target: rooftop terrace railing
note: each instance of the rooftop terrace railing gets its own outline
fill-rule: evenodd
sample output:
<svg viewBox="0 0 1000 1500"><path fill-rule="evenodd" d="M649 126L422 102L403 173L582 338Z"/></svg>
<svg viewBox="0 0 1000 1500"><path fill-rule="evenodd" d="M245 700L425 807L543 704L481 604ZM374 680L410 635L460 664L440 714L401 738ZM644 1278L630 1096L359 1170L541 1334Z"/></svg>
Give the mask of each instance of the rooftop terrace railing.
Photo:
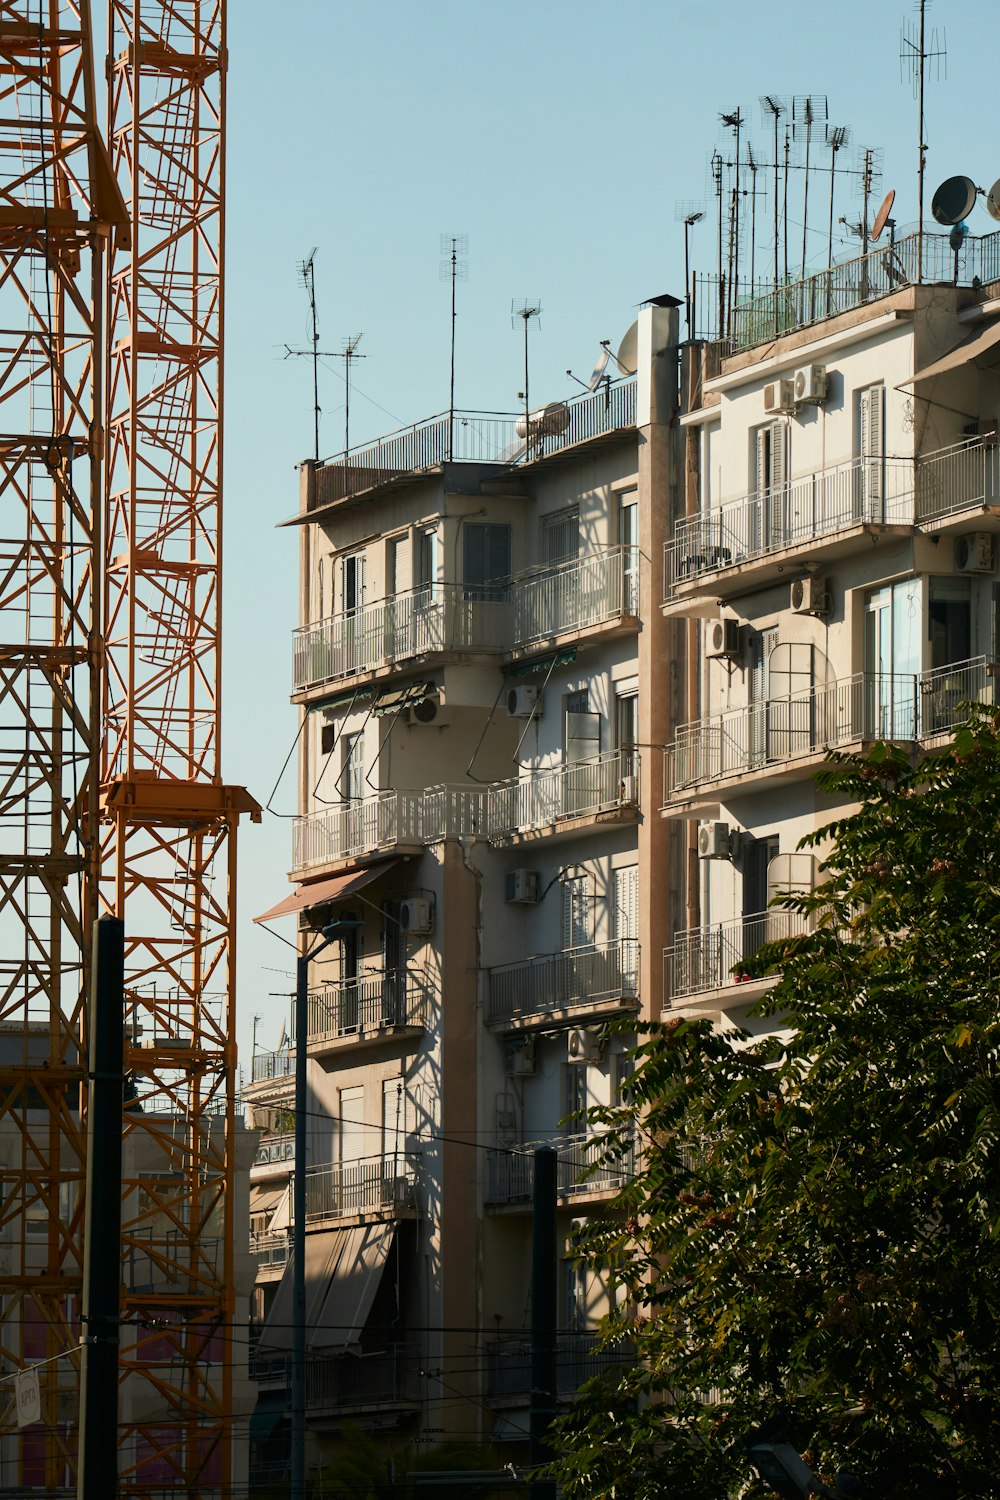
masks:
<svg viewBox="0 0 1000 1500"><path fill-rule="evenodd" d="M806 931L806 919L801 913L776 907L727 921L678 932L673 945L664 951L664 976L665 994L671 1001L742 983L747 976L734 968L751 960L764 944L799 935Z"/></svg>
<svg viewBox="0 0 1000 1500"><path fill-rule="evenodd" d="M494 464L514 468L543 459L577 444L636 425L636 376L627 376L558 404L565 413L565 426L556 421L532 424L525 442L523 417L516 414L469 411L443 412L327 459L317 471L315 504L320 507L395 478L432 469L448 461Z"/></svg>

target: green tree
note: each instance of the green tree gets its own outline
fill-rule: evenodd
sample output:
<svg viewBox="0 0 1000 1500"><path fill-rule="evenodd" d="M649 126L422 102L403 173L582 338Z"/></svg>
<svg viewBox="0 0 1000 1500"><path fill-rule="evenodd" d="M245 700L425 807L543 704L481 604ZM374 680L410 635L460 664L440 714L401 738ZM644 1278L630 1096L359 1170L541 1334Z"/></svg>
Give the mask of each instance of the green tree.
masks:
<svg viewBox="0 0 1000 1500"><path fill-rule="evenodd" d="M781 976L755 1010L770 1022L764 1039L677 1017L652 1031L639 1047L629 1101L616 1109L590 1111L591 1123L607 1128L606 1155L623 1157L633 1130L645 1143L641 1168L606 1215L583 1231L578 1253L619 1278L626 1296L606 1325L608 1339L632 1338L640 1361L622 1380L590 1383L560 1427L558 1470L567 1497L696 1500L771 1493L754 1475L738 1444L779 1402L789 1409L789 1436L828 1483L847 1468L880 1498L1000 1496L1000 1175L997 1058L1000 1018L1000 716L978 708L947 749L915 767L901 749L879 744L865 759L831 755L820 785L859 809L806 841L825 850L827 884L785 903L807 916L807 932L758 954L754 972Z"/></svg>

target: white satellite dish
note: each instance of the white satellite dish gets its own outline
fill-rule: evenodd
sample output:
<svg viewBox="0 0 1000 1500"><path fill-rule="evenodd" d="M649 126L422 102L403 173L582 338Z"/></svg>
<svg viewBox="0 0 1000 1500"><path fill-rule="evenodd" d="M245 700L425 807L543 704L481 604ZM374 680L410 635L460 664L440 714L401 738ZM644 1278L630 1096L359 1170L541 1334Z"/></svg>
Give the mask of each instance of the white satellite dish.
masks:
<svg viewBox="0 0 1000 1500"><path fill-rule="evenodd" d="M986 199L986 209L990 216L995 220L1000 221L1000 179L998 179L989 190Z"/></svg>
<svg viewBox="0 0 1000 1500"><path fill-rule="evenodd" d="M606 368L610 358L610 348L603 346L587 385L587 389L591 392L595 391L604 377Z"/></svg>
<svg viewBox="0 0 1000 1500"><path fill-rule="evenodd" d="M616 362L623 374L635 374L638 364L638 321L632 324L621 341L616 357Z"/></svg>

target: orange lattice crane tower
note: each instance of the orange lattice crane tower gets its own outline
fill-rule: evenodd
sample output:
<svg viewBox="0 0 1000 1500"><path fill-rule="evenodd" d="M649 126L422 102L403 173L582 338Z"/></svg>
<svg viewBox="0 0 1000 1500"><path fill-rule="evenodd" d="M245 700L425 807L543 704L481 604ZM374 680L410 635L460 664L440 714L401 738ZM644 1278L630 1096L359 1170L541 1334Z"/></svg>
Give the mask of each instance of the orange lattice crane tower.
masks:
<svg viewBox="0 0 1000 1500"><path fill-rule="evenodd" d="M122 1345L121 1442L123 1495L171 1486L192 1497L228 1492L232 1471L233 1370L246 1362L245 1329L235 1328L235 1266L247 1251L235 1242L235 836L241 812L260 813L244 790L224 785L220 769L222 367L226 40L224 0L109 0L109 142L113 167L133 224L132 248L112 255L109 284L107 511L106 532L102 902L126 922L126 1058L136 1098L125 1114L123 1205L126 1322L135 1343Z"/></svg>
<svg viewBox="0 0 1000 1500"><path fill-rule="evenodd" d="M51 1492L72 1480L85 1157L81 1122L86 1083L82 1047L90 930L97 902L101 671L100 610L100 526L103 461L102 321L107 248L128 243L127 217L97 124L89 0L0 0L0 1188L0 1368L7 1373L42 1362L40 1421L18 1431L11 1383L0 1386L0 1482L12 1492Z"/></svg>

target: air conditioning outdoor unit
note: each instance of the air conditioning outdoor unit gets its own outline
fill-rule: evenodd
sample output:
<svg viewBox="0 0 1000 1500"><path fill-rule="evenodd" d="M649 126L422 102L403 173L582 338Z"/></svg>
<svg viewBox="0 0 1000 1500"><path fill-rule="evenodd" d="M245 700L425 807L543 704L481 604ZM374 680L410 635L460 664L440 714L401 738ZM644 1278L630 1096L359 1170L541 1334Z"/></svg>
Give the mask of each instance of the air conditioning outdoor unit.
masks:
<svg viewBox="0 0 1000 1500"><path fill-rule="evenodd" d="M582 1027L574 1027L567 1032L567 1062L581 1065L599 1062L601 1053L601 1045L599 1036L593 1029Z"/></svg>
<svg viewBox="0 0 1000 1500"><path fill-rule="evenodd" d="M514 718L529 717L534 713L541 714L543 707L540 688L535 685L523 684L516 686L512 686L508 691L506 700L507 712L509 716Z"/></svg>
<svg viewBox="0 0 1000 1500"><path fill-rule="evenodd" d="M790 608L794 613L819 616L828 612L830 605L827 580L808 575L792 582L790 589Z"/></svg>
<svg viewBox="0 0 1000 1500"><path fill-rule="evenodd" d="M408 711L408 720L411 725L430 725L440 721L440 706L438 700L434 697L426 697L413 705Z"/></svg>
<svg viewBox="0 0 1000 1500"><path fill-rule="evenodd" d="M741 657L741 632L739 622L731 618L722 618L708 623L706 638L705 654L708 659L723 659L734 661Z"/></svg>
<svg viewBox="0 0 1000 1500"><path fill-rule="evenodd" d="M401 928L404 932L419 935L428 935L433 930L434 916L434 905L431 899L424 897L416 897L403 900L400 905L399 918Z"/></svg>
<svg viewBox="0 0 1000 1500"><path fill-rule="evenodd" d="M700 822L698 830L698 854L700 859L726 859L730 857L731 849L730 827L726 822L713 820Z"/></svg>
<svg viewBox="0 0 1000 1500"><path fill-rule="evenodd" d="M537 1066L537 1045L534 1037L522 1037L504 1046L504 1066L506 1074L516 1076L534 1076Z"/></svg>
<svg viewBox="0 0 1000 1500"><path fill-rule="evenodd" d="M826 400L828 385L827 373L824 367L817 365L809 365L794 371L794 397L796 405L807 404L818 404Z"/></svg>
<svg viewBox="0 0 1000 1500"><path fill-rule="evenodd" d="M995 567L993 541L992 535L987 532L976 532L957 538L955 544L955 564L958 571L966 573L986 573L993 572Z"/></svg>
<svg viewBox="0 0 1000 1500"><path fill-rule="evenodd" d="M638 804L639 794L638 776L633 773L622 777L619 796L619 800L622 805L632 806Z"/></svg>
<svg viewBox="0 0 1000 1500"><path fill-rule="evenodd" d="M792 412L795 404L794 389L794 383L792 379L783 379L764 386L764 411L768 414L776 414Z"/></svg>
<svg viewBox="0 0 1000 1500"><path fill-rule="evenodd" d="M525 868L516 868L505 873L504 900L510 904L536 904L539 899L539 871Z"/></svg>

